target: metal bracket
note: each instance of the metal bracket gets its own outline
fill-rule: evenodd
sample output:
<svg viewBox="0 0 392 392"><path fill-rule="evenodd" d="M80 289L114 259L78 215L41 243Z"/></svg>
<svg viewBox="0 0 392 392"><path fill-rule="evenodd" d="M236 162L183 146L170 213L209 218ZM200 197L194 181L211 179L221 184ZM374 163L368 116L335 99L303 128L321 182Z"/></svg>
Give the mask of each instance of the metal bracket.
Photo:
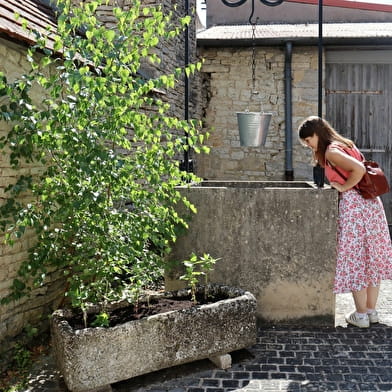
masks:
<svg viewBox="0 0 392 392"><path fill-rule="evenodd" d="M228 0L221 0L224 5L231 7L237 7L242 5L248 0L240 0L236 1ZM283 3L284 0L260 0L261 3L268 6L277 6ZM257 22L258 21L254 22L252 20L254 14L255 8L255 0L252 0L252 4L251 13L249 19L249 23L252 25L256 24Z"/></svg>

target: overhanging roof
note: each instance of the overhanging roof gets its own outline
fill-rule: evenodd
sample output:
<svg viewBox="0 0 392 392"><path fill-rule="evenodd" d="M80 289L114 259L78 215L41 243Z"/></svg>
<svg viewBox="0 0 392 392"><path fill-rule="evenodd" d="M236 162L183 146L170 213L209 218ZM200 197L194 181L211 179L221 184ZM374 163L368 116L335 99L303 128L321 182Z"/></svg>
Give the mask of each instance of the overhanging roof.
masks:
<svg viewBox="0 0 392 392"><path fill-rule="evenodd" d="M5 37L10 38L19 42L24 42L27 44L35 43L35 36L31 33L25 30L22 25L23 20L26 20L30 29L34 29L44 34L48 39L48 46L51 46L54 31L56 30L56 23L54 14L51 8L46 6L37 0L7 0L5 1L1 1L0 8L0 34ZM19 15L19 18L15 18L15 14Z"/></svg>
<svg viewBox="0 0 392 392"><path fill-rule="evenodd" d="M365 10L374 11L387 12L392 13L392 5L383 3L383 4L375 2L374 3L370 2L366 2L365 0L358 1L346 0L323 0L323 7L328 6L340 8L358 9ZM295 3L310 4L318 6L319 0L284 0L287 2Z"/></svg>
<svg viewBox="0 0 392 392"><path fill-rule="evenodd" d="M299 44L306 45L312 45L317 44L319 35L319 26L316 22L307 24L279 24L257 25L255 31L255 37L253 42L252 35L252 29L251 25L240 25L214 26L197 33L197 46L206 47L245 46L251 46L254 41L257 46L267 45L280 45L288 41ZM373 44L386 45L392 45L392 23L326 23L322 25L323 35L323 43L329 45Z"/></svg>

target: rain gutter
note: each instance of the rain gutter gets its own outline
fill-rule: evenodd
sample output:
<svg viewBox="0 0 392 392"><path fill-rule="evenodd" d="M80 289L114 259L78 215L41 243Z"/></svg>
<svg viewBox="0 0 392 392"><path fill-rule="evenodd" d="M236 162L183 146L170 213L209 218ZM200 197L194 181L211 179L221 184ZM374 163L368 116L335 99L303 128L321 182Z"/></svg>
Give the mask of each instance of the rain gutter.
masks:
<svg viewBox="0 0 392 392"><path fill-rule="evenodd" d="M367 45L372 46L392 45L392 37L385 36L387 37L372 37L368 38L364 37L353 37L349 38L341 37L323 37L323 45L346 46L363 46ZM285 46L286 42L289 41L294 45L299 46L318 46L318 37L281 37L267 38L255 38L255 44L258 46ZM223 39L209 38L198 38L197 43L198 47L246 47L252 46L252 44L248 38Z"/></svg>

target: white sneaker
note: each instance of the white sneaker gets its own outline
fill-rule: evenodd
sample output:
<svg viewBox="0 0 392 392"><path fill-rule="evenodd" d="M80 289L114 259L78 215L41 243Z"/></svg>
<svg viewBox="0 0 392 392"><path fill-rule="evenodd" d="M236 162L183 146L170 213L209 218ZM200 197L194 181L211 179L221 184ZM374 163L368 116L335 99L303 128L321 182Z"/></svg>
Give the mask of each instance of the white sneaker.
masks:
<svg viewBox="0 0 392 392"><path fill-rule="evenodd" d="M369 322L372 323L378 323L379 321L379 319L377 311L373 311L372 313L368 313Z"/></svg>
<svg viewBox="0 0 392 392"><path fill-rule="evenodd" d="M360 328L368 328L370 324L369 319L370 318L366 315L367 316L363 318L359 318L356 313L356 311L353 311L353 312L347 315L346 316L345 318L347 323L356 326Z"/></svg>

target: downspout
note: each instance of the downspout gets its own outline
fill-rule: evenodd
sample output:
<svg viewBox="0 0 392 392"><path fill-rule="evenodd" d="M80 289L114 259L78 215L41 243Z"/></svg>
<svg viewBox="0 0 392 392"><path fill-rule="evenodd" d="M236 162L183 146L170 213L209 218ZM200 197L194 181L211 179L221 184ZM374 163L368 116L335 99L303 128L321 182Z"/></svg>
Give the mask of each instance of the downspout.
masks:
<svg viewBox="0 0 392 392"><path fill-rule="evenodd" d="M185 121L189 121L189 78L186 72L184 70L184 117ZM187 25L185 29L184 36L185 51L184 54L184 65L186 68L189 64L189 25ZM186 133L185 137L187 138L186 147L187 147L184 151L184 153L182 169L187 172L193 171L190 166L190 162L189 155L190 151L187 135ZM190 13L189 4L189 0L185 0L185 13L188 17Z"/></svg>
<svg viewBox="0 0 392 392"><path fill-rule="evenodd" d="M318 117L323 117L322 102L322 94L323 72L323 0L318 0L319 14L319 20L318 24L319 28L318 41ZM320 188L324 187L325 177L325 172L323 167L318 163L313 169L313 179L315 184Z"/></svg>
<svg viewBox="0 0 392 392"><path fill-rule="evenodd" d="M286 42L285 49L285 115L285 181L294 181L293 160L293 149L292 126L292 42L288 41L290 42Z"/></svg>

